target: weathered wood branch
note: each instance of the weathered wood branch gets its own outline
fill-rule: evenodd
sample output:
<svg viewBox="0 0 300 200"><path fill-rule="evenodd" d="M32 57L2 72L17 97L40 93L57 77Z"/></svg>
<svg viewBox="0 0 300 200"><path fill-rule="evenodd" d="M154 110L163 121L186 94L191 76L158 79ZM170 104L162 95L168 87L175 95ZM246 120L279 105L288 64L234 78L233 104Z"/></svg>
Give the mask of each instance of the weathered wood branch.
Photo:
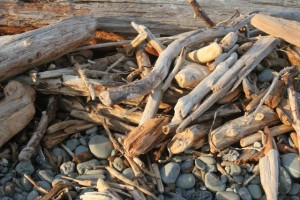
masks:
<svg viewBox="0 0 300 200"><path fill-rule="evenodd" d="M243 20L239 21L236 25L228 27L220 27L213 29L206 29L192 32L181 37L173 42L162 52L157 60L155 65L153 69L149 74L149 75L142 79L128 84L124 86L112 88L106 91L101 92L99 96L102 103L110 106L125 100L131 99L142 96L149 93L152 90L159 86L168 73L172 60L178 56L180 52L183 47L191 45L200 41L203 42L210 41L214 38L226 35L228 33L233 31L237 31L239 28L248 23L248 22L251 17L247 16Z"/></svg>
<svg viewBox="0 0 300 200"><path fill-rule="evenodd" d="M95 20L89 16L81 16L79 17L74 17L42 28L17 35L0 37L0 81L2 81L24 72L32 68L52 60L72 51L77 47L86 43L94 36L96 25Z"/></svg>

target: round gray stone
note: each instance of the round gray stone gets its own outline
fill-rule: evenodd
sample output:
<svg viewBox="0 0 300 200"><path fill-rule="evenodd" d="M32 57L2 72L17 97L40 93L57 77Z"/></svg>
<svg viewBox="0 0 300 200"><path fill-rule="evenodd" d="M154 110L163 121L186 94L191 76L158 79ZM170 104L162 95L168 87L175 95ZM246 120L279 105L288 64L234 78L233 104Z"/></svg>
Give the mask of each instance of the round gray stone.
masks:
<svg viewBox="0 0 300 200"><path fill-rule="evenodd" d="M84 172L88 170L95 169L96 166L100 165L100 162L98 160L94 159L81 163L77 164L77 171L79 174L83 174Z"/></svg>
<svg viewBox="0 0 300 200"><path fill-rule="evenodd" d="M133 179L135 176L133 171L132 168L125 168L127 169L123 170L122 174L129 179Z"/></svg>
<svg viewBox="0 0 300 200"><path fill-rule="evenodd" d="M195 178L193 174L189 173L187 174L180 174L176 181L176 186L183 189L190 189L194 187L195 185Z"/></svg>
<svg viewBox="0 0 300 200"><path fill-rule="evenodd" d="M299 193L300 191L300 184L298 183L293 183L291 189L288 194L291 195L295 195Z"/></svg>
<svg viewBox="0 0 300 200"><path fill-rule="evenodd" d="M226 189L226 184L221 181L218 177L218 176L211 172L207 172L205 175L205 186L210 190L214 192L218 192L223 191Z"/></svg>
<svg viewBox="0 0 300 200"><path fill-rule="evenodd" d="M46 181L37 181L37 184L46 190L48 190L48 191L52 188L51 184L50 184Z"/></svg>
<svg viewBox="0 0 300 200"><path fill-rule="evenodd" d="M162 167L160 171L162 179L162 181L166 184L173 184L175 183L178 176L180 172L180 165L178 163L174 162L170 162Z"/></svg>
<svg viewBox="0 0 300 200"><path fill-rule="evenodd" d="M84 152L88 152L89 151L88 147L83 145L78 145L80 146L77 146L74 152L74 154L78 156L80 153Z"/></svg>
<svg viewBox="0 0 300 200"><path fill-rule="evenodd" d="M234 179L235 183L240 184L242 184L244 181L244 176L239 175L235 175L231 177Z"/></svg>
<svg viewBox="0 0 300 200"><path fill-rule="evenodd" d="M253 199L260 199L262 196L262 191L260 186L255 184L252 184L248 185L247 189L248 189Z"/></svg>
<svg viewBox="0 0 300 200"><path fill-rule="evenodd" d="M202 170L206 170L206 165L203 161L198 158L196 158L195 161L195 165L198 169Z"/></svg>
<svg viewBox="0 0 300 200"><path fill-rule="evenodd" d="M215 198L217 200L240 200L240 199L239 195L233 192L223 191L219 192L217 192Z"/></svg>
<svg viewBox="0 0 300 200"><path fill-rule="evenodd" d="M238 192L238 193L242 200L252 200L252 197L249 191L246 187L243 187L239 189Z"/></svg>
<svg viewBox="0 0 300 200"><path fill-rule="evenodd" d="M193 165L193 160L191 159L189 159L185 161L180 165L181 169L182 172L186 172L192 169Z"/></svg>
<svg viewBox="0 0 300 200"><path fill-rule="evenodd" d="M105 159L109 157L110 156L113 149L113 146L111 142L108 137L97 135L91 138L88 145L91 152L94 156L101 159Z"/></svg>
<svg viewBox="0 0 300 200"><path fill-rule="evenodd" d="M258 81L261 82L268 82L272 81L273 77L273 75L272 70L268 69L266 69L262 71L258 76Z"/></svg>
<svg viewBox="0 0 300 200"><path fill-rule="evenodd" d="M54 175L52 171L50 170L38 170L37 174L41 180L47 181L48 183L52 183L52 182L54 179Z"/></svg>
<svg viewBox="0 0 300 200"><path fill-rule="evenodd" d="M61 174L66 175L70 174L70 173L74 172L75 168L75 163L74 163L70 161L69 161L65 163L64 163L60 166L60 170Z"/></svg>
<svg viewBox="0 0 300 200"><path fill-rule="evenodd" d="M30 175L28 176L32 175L35 170L33 165L32 164L30 160L28 161L22 161L18 163L15 169L18 174L22 176L25 174Z"/></svg>
<svg viewBox="0 0 300 200"><path fill-rule="evenodd" d="M300 161L298 159L298 154L294 153L289 153L282 156L282 165L288 172L293 178L300 178Z"/></svg>
<svg viewBox="0 0 300 200"><path fill-rule="evenodd" d="M122 158L118 157L116 157L113 162L113 165L115 169L121 172L127 167L125 166Z"/></svg>
<svg viewBox="0 0 300 200"><path fill-rule="evenodd" d="M39 195L38 191L34 190L32 190L28 195L26 200L36 200L36 199Z"/></svg>
<svg viewBox="0 0 300 200"><path fill-rule="evenodd" d="M21 194L16 193L15 195L14 193L13 199L16 200L26 200L26 197Z"/></svg>
<svg viewBox="0 0 300 200"><path fill-rule="evenodd" d="M285 168L280 166L279 169L279 185L278 190L279 194L286 194L290 191L292 186L292 182L291 178L288 173L285 169Z"/></svg>
<svg viewBox="0 0 300 200"><path fill-rule="evenodd" d="M78 139L70 139L66 141L66 147L67 147L72 151L74 151L76 148L80 143Z"/></svg>
<svg viewBox="0 0 300 200"><path fill-rule="evenodd" d="M98 131L98 127L92 127L94 128L90 128L85 131L86 134L89 135L95 133L99 132Z"/></svg>
<svg viewBox="0 0 300 200"><path fill-rule="evenodd" d="M217 163L215 159L213 157L209 156L201 156L197 158L199 159L205 163L205 164L209 165L213 165Z"/></svg>
<svg viewBox="0 0 300 200"><path fill-rule="evenodd" d="M239 175L241 172L241 167L237 165L233 164L230 165L225 167L226 172L233 176L234 175Z"/></svg>
<svg viewBox="0 0 300 200"><path fill-rule="evenodd" d="M87 141L85 137L81 137L80 139L79 137L79 141L81 145L86 146L87 146Z"/></svg>

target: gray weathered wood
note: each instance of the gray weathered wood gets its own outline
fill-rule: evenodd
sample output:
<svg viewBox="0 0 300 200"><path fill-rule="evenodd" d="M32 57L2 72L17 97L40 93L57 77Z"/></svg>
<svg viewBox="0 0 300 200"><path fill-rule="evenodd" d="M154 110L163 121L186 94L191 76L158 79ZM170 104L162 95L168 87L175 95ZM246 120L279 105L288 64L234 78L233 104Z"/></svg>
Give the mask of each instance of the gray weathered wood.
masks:
<svg viewBox="0 0 300 200"><path fill-rule="evenodd" d="M24 72L34 67L50 61L72 51L77 47L84 44L94 36L96 25L96 21L90 16L82 16L78 17L70 18L54 24L32 31L16 35L0 37L0 81L2 81Z"/></svg>
<svg viewBox="0 0 300 200"><path fill-rule="evenodd" d="M97 23L99 28L115 32L124 33L135 33L135 30L130 26L131 21L135 21L148 27L152 32L170 35L180 33L185 31L194 30L200 27L205 27L205 24L198 18L193 18L194 13L186 0L170 0L166 1L160 0L130 0L126 1L120 0L79 0L67 1L63 0L49 1L36 0L32 3L18 2L15 0L0 0L0 12L3 15L0 19L0 26L17 26L28 27L28 25L35 27L39 27L47 25L73 15L88 14L98 18ZM232 0L228 1L224 0L200 0L199 3L213 21L217 23L225 20L231 17L235 11L234 8L238 8L243 13L259 10L267 14L274 13L287 18L300 21L300 2L288 0Z"/></svg>

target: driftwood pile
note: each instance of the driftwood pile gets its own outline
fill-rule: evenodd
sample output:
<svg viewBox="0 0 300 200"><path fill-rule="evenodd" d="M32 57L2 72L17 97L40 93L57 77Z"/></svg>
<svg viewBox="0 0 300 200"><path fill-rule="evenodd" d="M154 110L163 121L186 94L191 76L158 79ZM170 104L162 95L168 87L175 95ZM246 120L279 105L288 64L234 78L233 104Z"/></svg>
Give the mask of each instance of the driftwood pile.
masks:
<svg viewBox="0 0 300 200"><path fill-rule="evenodd" d="M108 180L88 181L66 178L81 186L97 187L98 192L86 193L80 197L84 199L125 199L123 198L144 199L146 195L158 200L156 192L164 193L168 190L162 182L159 170L159 164L168 162L174 155L189 154L194 156L207 155L219 158L231 149L237 149L241 155L234 162L238 164L258 164L261 180L267 199L276 199L278 194L278 157L281 152L298 152L300 140L299 97L300 37L300 23L260 14L251 14L232 19L225 25L217 25L210 28L188 32L169 37L160 37L151 33L147 27L133 22L132 26L137 31L137 35L133 40L82 46L94 38L96 31L96 21L88 16L74 17L46 27L16 35L0 37L0 80L3 86L2 97L0 104L0 147L5 147L26 130L34 130L33 135L19 153L11 156L1 153L0 157L9 157L18 156L19 161L29 160L40 145L52 165L50 149L60 144L71 135L101 125L104 129L118 155L122 156L128 165L133 169L135 176L134 180L127 179L111 166L102 166L112 177ZM70 197L69 191L73 187L60 182L40 199L62 198L63 194ZM275 141L274 137L288 132L292 139L292 146L281 141ZM78 164L91 159L92 155L86 153L72 158ZM232 181L232 177L222 168L227 164L220 163L217 170ZM208 143L211 151L204 153L197 150ZM255 148L252 144L262 140L263 148ZM256 153L250 153L249 149L255 149ZM150 182L146 179L146 175L152 178ZM114 155L108 159L112 163ZM34 181L25 175L35 185Z"/></svg>

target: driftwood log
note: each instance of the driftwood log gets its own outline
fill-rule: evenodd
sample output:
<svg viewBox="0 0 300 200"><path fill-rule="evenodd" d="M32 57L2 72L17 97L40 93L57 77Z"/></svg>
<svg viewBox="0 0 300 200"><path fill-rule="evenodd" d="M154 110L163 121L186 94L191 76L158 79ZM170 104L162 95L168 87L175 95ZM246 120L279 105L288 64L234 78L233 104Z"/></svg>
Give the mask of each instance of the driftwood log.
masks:
<svg viewBox="0 0 300 200"><path fill-rule="evenodd" d="M0 12L2 16L0 19L0 32L12 33L12 32L29 30L51 24L65 18L76 15L86 14L90 14L97 19L97 27L103 30L126 33L135 33L130 24L133 21L143 24L155 33L172 35L199 28L200 27L205 27L205 24L197 18L193 18L194 12L186 0L173 0L169 1L155 0L131 0L127 1L117 0L104 0L82 1L77 0L71 1L58 0L54 1L44 1L40 0L28 1L1 0ZM258 0L253 1L245 0L233 0L229 1L211 0L204 0L200 2L201 6L207 13L213 22L221 22L231 17L234 13L234 8L238 8L243 13L255 11L261 11L267 14L275 14L279 16L300 21L300 15L299 11L300 1Z"/></svg>
<svg viewBox="0 0 300 200"><path fill-rule="evenodd" d="M3 145L26 126L32 119L35 113L34 100L35 102L35 90L28 86L22 84L16 81L10 81L4 89L5 98L0 101L0 147Z"/></svg>
<svg viewBox="0 0 300 200"><path fill-rule="evenodd" d="M72 51L77 47L86 43L94 36L96 26L96 22L91 16L80 16L64 20L55 24L50 25L43 28L16 35L0 37L0 81L2 81L24 72L37 66L50 61Z"/></svg>
<svg viewBox="0 0 300 200"><path fill-rule="evenodd" d="M278 123L279 120L276 113L273 110L266 106L262 106L258 113L254 117L253 113L248 115L237 118L226 123L222 126L216 129L211 132L211 136L209 141L212 151L221 150L247 136L261 129L265 126L269 126Z"/></svg>

